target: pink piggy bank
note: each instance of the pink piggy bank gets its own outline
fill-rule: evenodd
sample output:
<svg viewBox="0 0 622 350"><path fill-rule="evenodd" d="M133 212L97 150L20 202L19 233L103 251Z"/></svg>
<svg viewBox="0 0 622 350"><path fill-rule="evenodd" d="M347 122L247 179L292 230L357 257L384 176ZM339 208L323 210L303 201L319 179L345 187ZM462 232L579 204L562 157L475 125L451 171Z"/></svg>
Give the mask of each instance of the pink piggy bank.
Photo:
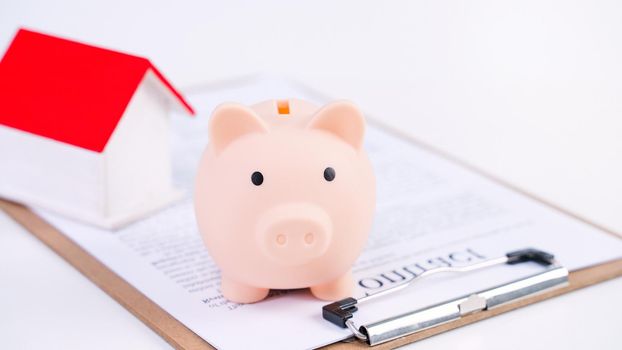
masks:
<svg viewBox="0 0 622 350"><path fill-rule="evenodd" d="M196 218L200 232L210 254L222 271L221 291L228 300L241 303L250 303L265 299L270 289L309 288L315 297L326 300L335 300L349 296L353 287L351 268L367 241L375 208L375 179L371 165L363 148L365 121L360 111L351 103L342 101L332 103L320 108L306 101L293 99L285 101L268 101L249 107L232 103L222 104L213 111L209 127L209 144L201 159L196 179L194 198Z"/></svg>

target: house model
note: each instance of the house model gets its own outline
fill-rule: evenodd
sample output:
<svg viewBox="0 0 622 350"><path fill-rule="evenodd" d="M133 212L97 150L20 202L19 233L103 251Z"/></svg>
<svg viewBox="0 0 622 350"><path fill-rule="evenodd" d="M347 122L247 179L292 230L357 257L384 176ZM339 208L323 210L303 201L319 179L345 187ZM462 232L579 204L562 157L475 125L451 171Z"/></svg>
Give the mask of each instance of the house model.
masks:
<svg viewBox="0 0 622 350"><path fill-rule="evenodd" d="M169 112L171 108L178 108L194 115L193 109L153 65L147 59L66 40L22 29L18 31L0 64L0 197L52 210L70 217L108 228L115 228L139 218L170 203L181 196L172 185Z"/></svg>

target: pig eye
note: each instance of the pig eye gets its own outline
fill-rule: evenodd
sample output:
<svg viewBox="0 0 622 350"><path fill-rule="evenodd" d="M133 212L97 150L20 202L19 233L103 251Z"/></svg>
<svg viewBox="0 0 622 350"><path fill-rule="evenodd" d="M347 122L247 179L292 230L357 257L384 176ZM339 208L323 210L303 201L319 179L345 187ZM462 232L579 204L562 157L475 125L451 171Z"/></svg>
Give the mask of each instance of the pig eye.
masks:
<svg viewBox="0 0 622 350"><path fill-rule="evenodd" d="M324 171L324 177L326 181L333 181L336 175L335 170L331 167L327 167Z"/></svg>
<svg viewBox="0 0 622 350"><path fill-rule="evenodd" d="M259 186L262 184L264 179L262 173L257 171L255 171L251 176L251 180L254 185Z"/></svg>

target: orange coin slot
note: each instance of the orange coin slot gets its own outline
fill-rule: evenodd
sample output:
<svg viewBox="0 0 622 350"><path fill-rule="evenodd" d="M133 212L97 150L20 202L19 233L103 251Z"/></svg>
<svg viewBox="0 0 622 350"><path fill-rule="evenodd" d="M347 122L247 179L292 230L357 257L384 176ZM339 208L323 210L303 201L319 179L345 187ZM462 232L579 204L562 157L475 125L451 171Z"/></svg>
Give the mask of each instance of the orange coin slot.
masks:
<svg viewBox="0 0 622 350"><path fill-rule="evenodd" d="M284 115L290 114L290 110L289 101L287 100L278 100L277 102L277 106L278 114Z"/></svg>

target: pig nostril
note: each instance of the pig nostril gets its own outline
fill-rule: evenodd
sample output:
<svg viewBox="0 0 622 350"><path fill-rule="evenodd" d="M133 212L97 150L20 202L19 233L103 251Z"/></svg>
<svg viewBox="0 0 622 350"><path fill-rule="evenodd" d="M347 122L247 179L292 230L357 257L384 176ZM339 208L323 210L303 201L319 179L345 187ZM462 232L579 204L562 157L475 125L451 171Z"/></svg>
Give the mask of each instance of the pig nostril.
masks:
<svg viewBox="0 0 622 350"><path fill-rule="evenodd" d="M314 240L314 235L311 233L307 233L304 237L304 241L308 244L312 244Z"/></svg>
<svg viewBox="0 0 622 350"><path fill-rule="evenodd" d="M277 244L282 245L284 245L287 241L286 235L280 234L278 236L277 234L276 240Z"/></svg>

